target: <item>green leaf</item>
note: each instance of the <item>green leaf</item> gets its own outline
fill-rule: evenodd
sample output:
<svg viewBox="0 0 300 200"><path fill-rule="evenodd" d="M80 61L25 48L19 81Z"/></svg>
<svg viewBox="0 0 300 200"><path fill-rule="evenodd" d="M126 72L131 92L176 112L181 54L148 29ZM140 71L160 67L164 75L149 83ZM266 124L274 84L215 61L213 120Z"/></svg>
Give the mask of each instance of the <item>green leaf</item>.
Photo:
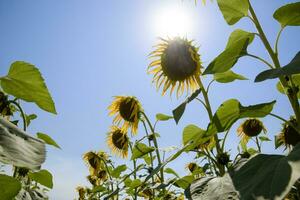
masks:
<svg viewBox="0 0 300 200"><path fill-rule="evenodd" d="M252 158L237 171L231 174L233 183L236 190L238 190L240 195L241 195L240 199L257 199L261 198L266 199L283 199L290 190L293 185L300 177L300 143L294 147L291 153L287 156L279 155L274 155L260 154Z"/></svg>
<svg viewBox="0 0 300 200"><path fill-rule="evenodd" d="M37 115L35 114L31 114L29 115L25 115L26 123L27 126L29 126L32 120L36 119L37 117Z"/></svg>
<svg viewBox="0 0 300 200"><path fill-rule="evenodd" d="M300 11L299 13L300 7L300 2L295 2L297 3L293 3L285 5L276 10L273 16L281 25L282 27L289 26L299 26L300 24Z"/></svg>
<svg viewBox="0 0 300 200"><path fill-rule="evenodd" d="M284 145L284 141L277 136L274 136L275 149L279 148L280 146Z"/></svg>
<svg viewBox="0 0 300 200"><path fill-rule="evenodd" d="M5 92L28 102L33 102L37 104L40 108L44 110L52 113L57 114L54 103L41 74L37 68L33 65L25 62L19 61L15 61L11 66L8 75L0 78L1 82L1 87Z"/></svg>
<svg viewBox="0 0 300 200"><path fill-rule="evenodd" d="M185 108L187 104L188 103L184 102L181 104L176 108L172 111L174 119L176 123L177 125L182 116L185 110Z"/></svg>
<svg viewBox="0 0 300 200"><path fill-rule="evenodd" d="M277 78L281 76L289 75L298 74L300 73L300 52L298 52L291 62L283 67L281 68L272 69L266 70L257 75L255 79L255 82L260 82L268 79L272 79Z"/></svg>
<svg viewBox="0 0 300 200"><path fill-rule="evenodd" d="M300 88L300 74L295 74L297 75L292 75L292 79L295 86L299 88ZM276 86L278 91L283 94L284 94L288 91L285 91L280 82L281 81L279 81ZM297 95L298 99L300 99L300 92L298 92Z"/></svg>
<svg viewBox="0 0 300 200"><path fill-rule="evenodd" d="M164 168L164 172L170 174L172 174L179 178L179 176L174 170L170 168L166 168L165 170Z"/></svg>
<svg viewBox="0 0 300 200"><path fill-rule="evenodd" d="M131 182L129 187L131 188L129 189L134 189L140 186L142 183L140 179L136 179Z"/></svg>
<svg viewBox="0 0 300 200"><path fill-rule="evenodd" d="M223 132L229 129L238 119L252 117L258 117L256 118L264 117L270 113L271 112L276 101L254 105L246 106L241 105L239 101L235 99L230 99L221 104L221 105L217 110L214 116L213 117L213 124L210 124L207 131L206 135L209 136L216 134L218 132Z"/></svg>
<svg viewBox="0 0 300 200"><path fill-rule="evenodd" d="M245 55L246 54L248 45L252 42L254 38L254 34L238 29L233 32L232 32L230 36L226 47L224 51L213 60L208 66L203 73L204 74L209 74L220 73L225 72L229 70L235 65L239 58Z"/></svg>
<svg viewBox="0 0 300 200"><path fill-rule="evenodd" d="M147 165L151 165L151 156L150 158L149 154L145 154L143 157L143 158ZM155 160L155 156L153 154L152 156L153 160Z"/></svg>
<svg viewBox="0 0 300 200"><path fill-rule="evenodd" d="M261 136L258 138L262 141L272 141L267 137L265 136Z"/></svg>
<svg viewBox="0 0 300 200"><path fill-rule="evenodd" d="M217 0L218 5L222 13L224 18L229 25L232 25L239 21L242 18L248 15L249 4L247 0Z"/></svg>
<svg viewBox="0 0 300 200"><path fill-rule="evenodd" d="M200 134L204 134L205 132L206 131L202 129L195 125L191 124L187 126L186 126L183 131L183 145L186 145L187 144L195 138L196 138L196 136Z"/></svg>
<svg viewBox="0 0 300 200"><path fill-rule="evenodd" d="M220 83L227 83L232 82L236 80L248 80L248 79L241 75L237 74L230 70L222 73L215 73L214 76L214 80L215 80Z"/></svg>
<svg viewBox="0 0 300 200"><path fill-rule="evenodd" d="M37 137L45 142L46 144L51 145L60 149L61 149L60 147L49 135L42 133L38 132L40 133L37 133Z"/></svg>
<svg viewBox="0 0 300 200"><path fill-rule="evenodd" d="M106 188L104 186L100 185L99 186L95 186L92 190L92 193L97 193L101 192L106 191Z"/></svg>
<svg viewBox="0 0 300 200"><path fill-rule="evenodd" d="M133 149L131 159L132 160L139 158L140 158L146 154L154 151L155 148L154 147L150 147L142 143L136 143Z"/></svg>
<svg viewBox="0 0 300 200"><path fill-rule="evenodd" d="M51 189L53 188L52 174L49 171L45 170L41 170L37 172L29 172L28 176L33 180Z"/></svg>
<svg viewBox="0 0 300 200"><path fill-rule="evenodd" d="M10 200L14 199L14 197L18 194L21 189L21 183L13 177L2 174L0 174L0 188L1 200Z"/></svg>
<svg viewBox="0 0 300 200"><path fill-rule="evenodd" d="M197 89L194 93L190 94L192 95L188 97L185 101L172 111L174 120L175 120L175 121L177 125L182 116L185 110L187 104L194 100L201 92L201 89Z"/></svg>
<svg viewBox="0 0 300 200"><path fill-rule="evenodd" d="M187 175L189 176L185 176L177 180L174 184L174 185L183 189L185 189L193 182L194 178L194 176L192 175Z"/></svg>
<svg viewBox="0 0 300 200"><path fill-rule="evenodd" d="M174 117L163 114L159 113L157 114L156 115L156 119L159 121L166 121L173 118Z"/></svg>
<svg viewBox="0 0 300 200"><path fill-rule="evenodd" d="M127 170L127 166L125 165L121 165L117 167L111 172L111 176L115 178L119 178L122 172L126 171Z"/></svg>

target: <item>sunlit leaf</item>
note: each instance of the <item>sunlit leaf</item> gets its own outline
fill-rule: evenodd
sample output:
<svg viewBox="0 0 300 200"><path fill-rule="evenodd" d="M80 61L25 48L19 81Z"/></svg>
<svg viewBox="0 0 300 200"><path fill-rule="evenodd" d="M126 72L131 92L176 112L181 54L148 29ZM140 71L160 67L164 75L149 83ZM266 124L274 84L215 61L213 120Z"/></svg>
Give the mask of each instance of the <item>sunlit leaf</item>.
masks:
<svg viewBox="0 0 300 200"><path fill-rule="evenodd" d="M187 175L189 176L185 176L177 180L174 184L174 185L183 189L185 189L193 182L194 178L194 176L192 175Z"/></svg>
<svg viewBox="0 0 300 200"><path fill-rule="evenodd" d="M41 170L37 172L29 172L28 176L33 180L51 189L53 188L52 174L49 171L45 170Z"/></svg>
<svg viewBox="0 0 300 200"><path fill-rule="evenodd" d="M46 144L51 145L60 149L60 147L49 135L42 133L38 132L40 133L37 133L37 137L45 142Z"/></svg>
<svg viewBox="0 0 300 200"><path fill-rule="evenodd" d="M131 155L131 160L133 160L139 158L140 158L146 154L154 151L154 147L150 147L142 143L136 143L133 149L132 156Z"/></svg>
<svg viewBox="0 0 300 200"><path fill-rule="evenodd" d="M260 117L264 117L267 115L271 112L276 101L254 105L246 106L241 105L239 101L235 99L230 99L221 104L221 105L217 110L214 116L213 117L213 121L214 123L209 125L207 132L207 135L212 135L218 132L223 132L229 129L238 119L251 117L255 117L259 118Z"/></svg>
<svg viewBox="0 0 300 200"><path fill-rule="evenodd" d="M167 169L164 169L165 174L166 173L175 175L176 177L180 177L179 176L174 170L170 168L165 168Z"/></svg>
<svg viewBox="0 0 300 200"><path fill-rule="evenodd" d="M300 24L300 11L299 13L300 7L300 2L295 2L297 3L293 3L285 5L276 10L273 16L281 25L282 27L289 26L299 26Z"/></svg>
<svg viewBox="0 0 300 200"><path fill-rule="evenodd" d="M196 138L196 136L200 134L204 134L205 132L206 131L202 129L196 126L196 125L191 124L187 126L186 126L183 131L183 136L182 136L183 141L183 145L185 145L189 143L191 141Z"/></svg>
<svg viewBox="0 0 300 200"><path fill-rule="evenodd" d="M174 117L170 116L160 113L157 113L159 114L156 114L156 120L161 121L166 121L173 118Z"/></svg>
<svg viewBox="0 0 300 200"><path fill-rule="evenodd" d="M261 136L258 138L262 141L272 141L267 137L265 136Z"/></svg>
<svg viewBox="0 0 300 200"><path fill-rule="evenodd" d="M138 187L142 184L142 181L140 179L136 179L131 182L129 187L131 188L129 189L134 189Z"/></svg>
<svg viewBox="0 0 300 200"><path fill-rule="evenodd" d="M119 178L122 172L126 171L127 167L126 165L122 165L118 166L111 172L111 176L115 178Z"/></svg>
<svg viewBox="0 0 300 200"><path fill-rule="evenodd" d="M234 73L234 72L230 70L222 73L215 73L214 75L214 79L218 82L223 83L227 83L232 82L236 80L248 80L247 78L239 74Z"/></svg>
<svg viewBox="0 0 300 200"><path fill-rule="evenodd" d="M14 197L18 194L21 189L21 183L13 177L2 174L0 174L0 188L1 200L10 200L14 199Z"/></svg>
<svg viewBox="0 0 300 200"><path fill-rule="evenodd" d="M17 61L12 64L8 73L6 76L0 78L1 82L1 87L5 92L25 101L29 102L33 102L37 104L40 108L46 111L56 114L56 111L54 103L45 83L43 78L39 70L34 65L21 61Z"/></svg>
<svg viewBox="0 0 300 200"><path fill-rule="evenodd" d="M245 55L246 54L248 45L252 42L254 38L254 34L238 29L233 32L232 32L230 36L226 47L224 51L213 60L208 66L203 73L204 74L208 74L221 73L225 72L229 70L235 65L239 58Z"/></svg>
<svg viewBox="0 0 300 200"><path fill-rule="evenodd" d="M266 70L257 75L255 79L255 82L260 82L268 79L272 79L277 78L281 76L299 74L300 72L300 52L298 52L295 57L294 57L290 63L281 68L272 69Z"/></svg>
<svg viewBox="0 0 300 200"><path fill-rule="evenodd" d="M35 114L31 114L29 115L25 115L26 123L27 126L29 126L32 120L36 119L37 117L37 115Z"/></svg>
<svg viewBox="0 0 300 200"><path fill-rule="evenodd" d="M218 5L222 13L224 18L229 25L232 25L239 21L242 18L248 15L248 13L249 5L248 0L217 0Z"/></svg>

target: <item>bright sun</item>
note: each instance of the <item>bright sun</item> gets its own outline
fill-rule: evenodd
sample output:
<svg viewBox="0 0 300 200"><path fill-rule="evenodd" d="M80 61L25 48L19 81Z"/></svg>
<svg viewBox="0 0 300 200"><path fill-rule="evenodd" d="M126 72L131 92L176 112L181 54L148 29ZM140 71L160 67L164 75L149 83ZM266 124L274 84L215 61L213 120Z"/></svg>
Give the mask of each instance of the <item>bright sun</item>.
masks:
<svg viewBox="0 0 300 200"><path fill-rule="evenodd" d="M155 22L156 30L156 36L165 38L166 37L174 37L179 36L183 37L187 36L187 33L189 33L191 28L190 24L191 20L188 16L188 13L184 10L183 9L178 7L176 7L166 10L162 10L162 12L158 14Z"/></svg>

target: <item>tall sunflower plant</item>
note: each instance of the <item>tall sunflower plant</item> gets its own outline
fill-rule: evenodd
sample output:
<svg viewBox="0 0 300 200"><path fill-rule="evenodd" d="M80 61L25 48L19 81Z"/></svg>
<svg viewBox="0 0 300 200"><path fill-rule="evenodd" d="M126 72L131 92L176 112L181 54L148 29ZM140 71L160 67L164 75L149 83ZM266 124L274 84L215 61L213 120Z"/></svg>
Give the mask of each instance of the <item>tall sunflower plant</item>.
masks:
<svg viewBox="0 0 300 200"><path fill-rule="evenodd" d="M52 114L56 114L55 105L42 76L38 68L29 63L21 61L12 62L7 75L0 77L0 163L3 168L0 172L0 199L7 200L14 199L18 200L25 199L48 199L47 192L53 188L52 173L42 167L46 159L46 144L60 149L58 144L48 135L40 132L35 135L28 133L28 128L33 122L37 118L37 114L27 114L21 105L25 102L33 102L41 109Z"/></svg>
<svg viewBox="0 0 300 200"><path fill-rule="evenodd" d="M187 92L187 99L172 111L173 115L156 114L156 123L151 122L137 99L131 96L116 96L113 102L109 107L109 114L114 117L112 125L107 135L107 143L113 153L123 158L131 155L130 164L116 166L107 154L102 152L88 152L83 156L89 168L90 174L87 178L91 182L92 188L81 187L77 188L79 199L151 199L155 200L170 199L206 199L210 200L225 199L300 199L300 144L300 111L299 107L300 65L300 53L297 53L291 62L284 66L280 65L278 44L282 31L291 26L300 26L300 2L288 4L277 9L272 17L279 22L280 26L277 37L272 47L249 0L217 0L218 7L228 25L233 25L243 18L247 18L256 29L254 33L239 29L234 30L229 37L226 47L207 67L202 65L198 48L188 38L162 38L150 54L150 63L147 70L153 77L153 82L158 90L164 95L169 92L179 97ZM229 99L223 102L214 112L210 104L209 93L214 82L227 83L238 80L246 80L247 78L231 70L240 58L246 56L258 60L268 68L256 76L255 82L266 81L270 79L278 79L277 88L279 92L286 96L293 112L288 120L272 112L277 101L266 102L250 105L243 105L238 99ZM158 122L174 119L177 124L183 115L186 107L191 101L197 101L206 111L209 120L205 129L192 124L185 127L182 134L183 146L169 157L164 159L163 153L158 145L159 136L155 129ZM262 120L269 115L282 124L282 131L274 137L275 144L274 148L284 147L285 155L272 155L263 153L263 144L272 140ZM195 159L186 164L187 175L181 176L167 165L174 160L179 158L183 152L195 155ZM270 62L258 55L248 52L248 47L254 39L259 40L262 46L267 50ZM240 139L235 143L238 154L233 154L228 148L228 134L236 134ZM211 80L206 86L202 80L203 75L212 76ZM244 120L236 130L231 129L239 120ZM140 138L133 141L133 136Z"/></svg>

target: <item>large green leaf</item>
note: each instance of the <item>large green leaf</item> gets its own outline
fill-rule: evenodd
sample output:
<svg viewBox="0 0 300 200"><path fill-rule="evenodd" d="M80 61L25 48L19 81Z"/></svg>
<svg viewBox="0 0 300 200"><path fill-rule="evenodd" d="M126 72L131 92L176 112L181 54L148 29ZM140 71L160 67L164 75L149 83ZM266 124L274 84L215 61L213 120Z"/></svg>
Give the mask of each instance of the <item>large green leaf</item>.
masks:
<svg viewBox="0 0 300 200"><path fill-rule="evenodd" d="M119 178L122 172L126 171L127 167L126 165L122 165L118 166L111 172L111 176L115 178Z"/></svg>
<svg viewBox="0 0 300 200"><path fill-rule="evenodd" d="M3 200L10 200L14 199L14 197L18 194L21 189L21 183L13 177L2 174L0 174L0 199Z"/></svg>
<svg viewBox="0 0 300 200"><path fill-rule="evenodd" d="M37 133L37 136L38 138L43 140L46 144L51 145L60 149L60 147L49 135L42 133L38 132L40 133Z"/></svg>
<svg viewBox="0 0 300 200"><path fill-rule="evenodd" d="M167 169L164 169L165 174L166 173L175 175L176 177L180 177L179 176L174 170L170 168L165 168Z"/></svg>
<svg viewBox="0 0 300 200"><path fill-rule="evenodd" d="M299 74L300 72L300 52L298 52L291 62L283 67L282 68L270 69L262 72L256 76L255 81L256 82L260 82L268 79L272 79L277 78L281 76Z"/></svg>
<svg viewBox="0 0 300 200"><path fill-rule="evenodd" d="M197 137L197 135L204 134L205 132L206 131L202 129L196 126L197 125L189 124L191 125L186 126L183 131L183 136L182 136L183 141L183 145L186 145L187 144Z"/></svg>
<svg viewBox="0 0 300 200"><path fill-rule="evenodd" d="M194 176L192 175L188 175L186 176L185 176L177 180L174 184L174 185L183 189L185 189L193 182L194 178Z"/></svg>
<svg viewBox="0 0 300 200"><path fill-rule="evenodd" d="M248 0L217 0L218 5L222 13L224 18L229 25L232 25L239 21L242 18L248 15L248 13L249 5Z"/></svg>
<svg viewBox="0 0 300 200"><path fill-rule="evenodd" d="M241 199L249 200L256 199L283 199L290 190L292 186L300 177L300 144L298 144L292 151L288 156L278 155L272 155L260 154L252 158L237 171L231 174L234 185L236 190L238 190L241 196Z"/></svg>
<svg viewBox="0 0 300 200"><path fill-rule="evenodd" d="M51 189L53 188L53 184L52 175L49 171L45 170L41 170L37 172L30 172L28 175L31 179Z"/></svg>
<svg viewBox="0 0 300 200"><path fill-rule="evenodd" d="M43 78L40 72L34 65L21 61L17 61L12 64L8 73L6 76L0 78L1 82L1 87L5 92L28 102L33 102L37 104L40 108L46 111L56 114L56 111L54 103L45 83Z"/></svg>
<svg viewBox="0 0 300 200"><path fill-rule="evenodd" d="M209 74L220 73L225 72L229 70L235 65L239 58L245 55L246 54L248 45L252 42L254 38L254 34L252 33L247 32L240 29L238 29L233 32L232 32L230 36L226 47L224 51L213 60L208 66L203 73L204 74Z"/></svg>
<svg viewBox="0 0 300 200"><path fill-rule="evenodd" d="M154 151L155 148L154 147L150 147L142 143L136 143L133 149L131 159L132 160L139 158L140 158L146 154Z"/></svg>
<svg viewBox="0 0 300 200"><path fill-rule="evenodd" d="M239 101L235 99L230 99L221 104L221 105L217 110L214 116L213 117L213 123L208 126L207 134L205 135L210 136L217 133L218 132L223 132L229 129L238 119L252 117L264 117L270 113L271 112L276 101L254 105L246 106L241 105Z"/></svg>
<svg viewBox="0 0 300 200"><path fill-rule="evenodd" d="M232 82L236 80L248 80L248 79L241 75L237 74L230 70L222 73L215 73L214 75L214 79L218 82L223 83L227 83Z"/></svg>
<svg viewBox="0 0 300 200"><path fill-rule="evenodd" d="M300 24L300 2L295 2L297 3L293 3L285 5L276 10L273 16L281 25L282 27L289 26L299 26Z"/></svg>
<svg viewBox="0 0 300 200"><path fill-rule="evenodd" d="M198 89L188 97L185 101L172 111L174 119L176 123L177 125L182 116L185 110L187 104L194 100L201 92L201 89Z"/></svg>
<svg viewBox="0 0 300 200"><path fill-rule="evenodd" d="M297 75L292 75L293 82L295 85L296 86L300 88L300 74L295 74ZM276 86L278 91L283 94L284 94L288 91L285 92L284 88L283 88L281 83L279 82L281 81L279 81ZM298 99L300 99L300 92L297 93Z"/></svg>

